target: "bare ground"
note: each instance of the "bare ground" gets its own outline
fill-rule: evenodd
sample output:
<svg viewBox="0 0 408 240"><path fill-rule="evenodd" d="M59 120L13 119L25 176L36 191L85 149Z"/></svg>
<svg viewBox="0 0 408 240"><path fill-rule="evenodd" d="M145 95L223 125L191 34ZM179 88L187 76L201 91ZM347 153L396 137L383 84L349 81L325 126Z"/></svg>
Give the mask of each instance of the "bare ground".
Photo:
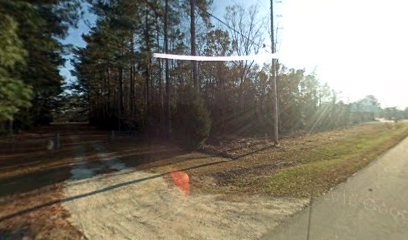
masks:
<svg viewBox="0 0 408 240"><path fill-rule="evenodd" d="M93 180L87 180L86 183L73 182L64 189L67 197L85 196L62 204L71 214L70 221L75 226L89 239L257 239L271 229L288 216L298 211L304 207L308 200L300 199L269 198L258 196L244 197L226 200L222 195L208 195L198 194L187 196L172 184L168 182L160 175L138 171L124 171L97 177Z"/></svg>
<svg viewBox="0 0 408 240"><path fill-rule="evenodd" d="M6 239L53 239L110 239L106 235L115 239L173 238L212 239L226 238L235 239L239 238L256 239L286 218L303 208L307 202L304 196L291 195L281 196L269 191L265 181L283 170L293 168L317 159L324 159L332 155L341 157L342 151L350 147L349 139L360 140L360 136L372 138L380 133L387 135L387 131L403 131L392 124L368 124L347 129L283 139L280 148L275 148L265 139L243 139L235 141L226 141L218 145L209 146L210 151L188 153L170 144L157 141L142 141L132 137L117 137L112 141L108 132L92 130L85 126L70 127L61 133L63 147L59 150L45 151L44 147L48 139L52 137L57 128L44 129L39 132L18 134L19 144L11 144L1 138L0 145L5 146L0 157L0 236L10 236ZM173 171L180 171L188 175L191 194L187 197L176 185L168 174ZM392 140L384 139L388 144L371 153L371 159L397 143L405 133L395 135ZM336 179L342 174L347 177L352 171L337 171L326 180ZM346 143L334 152L325 151L324 147Z"/></svg>
<svg viewBox="0 0 408 240"><path fill-rule="evenodd" d="M85 164L75 165L71 171L74 173L71 181L67 181L64 188L65 198L70 200L63 202L62 206L70 212L69 221L89 239L251 239L257 239L271 229L278 225L282 220L303 208L307 202L307 199L285 198L271 198L263 196L243 196L232 199L220 194L191 194L183 192L169 176L168 172L157 169L153 172L126 169L124 163L119 161L118 157L114 154L106 154L106 148L99 144L93 144L93 148L102 161L98 167L105 165L112 170L125 169L89 178L95 171L91 164L87 164L84 152L77 152L77 159L84 162ZM185 154L177 158L189 158L192 154ZM80 174L85 174L87 178L81 177Z"/></svg>

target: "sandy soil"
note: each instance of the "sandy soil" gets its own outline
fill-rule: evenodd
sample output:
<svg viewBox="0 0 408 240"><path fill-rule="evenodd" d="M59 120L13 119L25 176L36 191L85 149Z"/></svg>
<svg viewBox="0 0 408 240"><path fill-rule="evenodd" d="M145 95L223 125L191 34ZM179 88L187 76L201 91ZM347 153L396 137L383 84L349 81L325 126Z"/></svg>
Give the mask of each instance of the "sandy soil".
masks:
<svg viewBox="0 0 408 240"><path fill-rule="evenodd" d="M166 174L150 173L128 169L95 176L81 180L78 174L84 173L88 176L93 172L90 165L81 164L72 168L73 178L65 184L65 194L66 200L63 205L71 214L69 221L76 227L89 239L257 239L267 232L275 227L285 218L301 210L308 201L304 199L275 199L257 196L247 197L228 197L221 195L207 195L193 194L188 196L175 185ZM102 162L109 162L108 167L115 171L122 168L122 163L116 161L115 156L105 154L103 146L93 145ZM86 159L82 152L78 152L78 158L82 163Z"/></svg>

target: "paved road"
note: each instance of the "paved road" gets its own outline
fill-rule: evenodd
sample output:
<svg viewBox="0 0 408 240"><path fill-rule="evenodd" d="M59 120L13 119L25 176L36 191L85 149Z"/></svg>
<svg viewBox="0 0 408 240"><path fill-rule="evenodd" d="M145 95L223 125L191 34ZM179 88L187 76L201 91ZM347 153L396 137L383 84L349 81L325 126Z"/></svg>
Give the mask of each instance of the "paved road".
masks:
<svg viewBox="0 0 408 240"><path fill-rule="evenodd" d="M407 138L372 164L326 195L314 201L311 209L307 208L299 214L266 235L263 239L283 240L281 239L301 240L308 239L312 240L339 239L352 240L356 239L363 240L403 240L408 239L408 138ZM310 221L310 231L307 229Z"/></svg>

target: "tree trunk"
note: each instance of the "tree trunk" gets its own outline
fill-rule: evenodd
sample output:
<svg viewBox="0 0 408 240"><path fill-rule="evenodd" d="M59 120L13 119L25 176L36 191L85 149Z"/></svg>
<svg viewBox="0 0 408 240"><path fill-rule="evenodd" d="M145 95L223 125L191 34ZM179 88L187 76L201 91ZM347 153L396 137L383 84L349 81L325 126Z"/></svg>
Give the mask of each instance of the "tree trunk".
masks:
<svg viewBox="0 0 408 240"><path fill-rule="evenodd" d="M191 54L192 56L196 56L196 43L195 16L195 1L197 0L190 0L190 15L191 24L190 22L191 42ZM191 61L192 63L192 75L194 87L198 92L199 90L198 75L197 62L195 61Z"/></svg>
<svg viewBox="0 0 408 240"><path fill-rule="evenodd" d="M166 91L166 124L168 137L170 137L172 124L171 123L171 105L170 100L171 102L171 86L169 72L169 60L165 58L165 71ZM164 25L164 50L167 55L168 52L168 4L168 0L165 0L165 4Z"/></svg>
<svg viewBox="0 0 408 240"><path fill-rule="evenodd" d="M132 35L131 40L131 49L130 49L132 56L130 64L130 84L129 88L130 94L129 98L130 104L129 102L130 110L130 116L133 122L134 115L135 103L135 97L134 80L134 63L133 58L134 44L134 40Z"/></svg>
<svg viewBox="0 0 408 240"><path fill-rule="evenodd" d="M146 111L146 115L149 119L150 109L150 69L149 62L150 64L150 59L148 59L146 60L145 79L145 95ZM150 50L150 46L149 41L150 43L149 32L148 12L148 8L146 6L145 17L145 37L146 49L146 53L148 54Z"/></svg>
<svg viewBox="0 0 408 240"><path fill-rule="evenodd" d="M121 119L123 112L124 107L123 106L123 70L121 66L119 69L119 100L118 117L118 130L122 129L121 128Z"/></svg>

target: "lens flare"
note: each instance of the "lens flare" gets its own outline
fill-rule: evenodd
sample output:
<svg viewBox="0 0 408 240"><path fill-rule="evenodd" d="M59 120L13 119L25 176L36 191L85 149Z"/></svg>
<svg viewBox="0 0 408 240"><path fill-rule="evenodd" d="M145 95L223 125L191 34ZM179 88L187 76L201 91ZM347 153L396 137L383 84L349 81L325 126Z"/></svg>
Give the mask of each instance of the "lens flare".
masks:
<svg viewBox="0 0 408 240"><path fill-rule="evenodd" d="M175 170L170 173L170 174L174 183L178 188L181 192L183 192L186 197L189 196L190 192L190 183L189 175L186 173L182 171Z"/></svg>

